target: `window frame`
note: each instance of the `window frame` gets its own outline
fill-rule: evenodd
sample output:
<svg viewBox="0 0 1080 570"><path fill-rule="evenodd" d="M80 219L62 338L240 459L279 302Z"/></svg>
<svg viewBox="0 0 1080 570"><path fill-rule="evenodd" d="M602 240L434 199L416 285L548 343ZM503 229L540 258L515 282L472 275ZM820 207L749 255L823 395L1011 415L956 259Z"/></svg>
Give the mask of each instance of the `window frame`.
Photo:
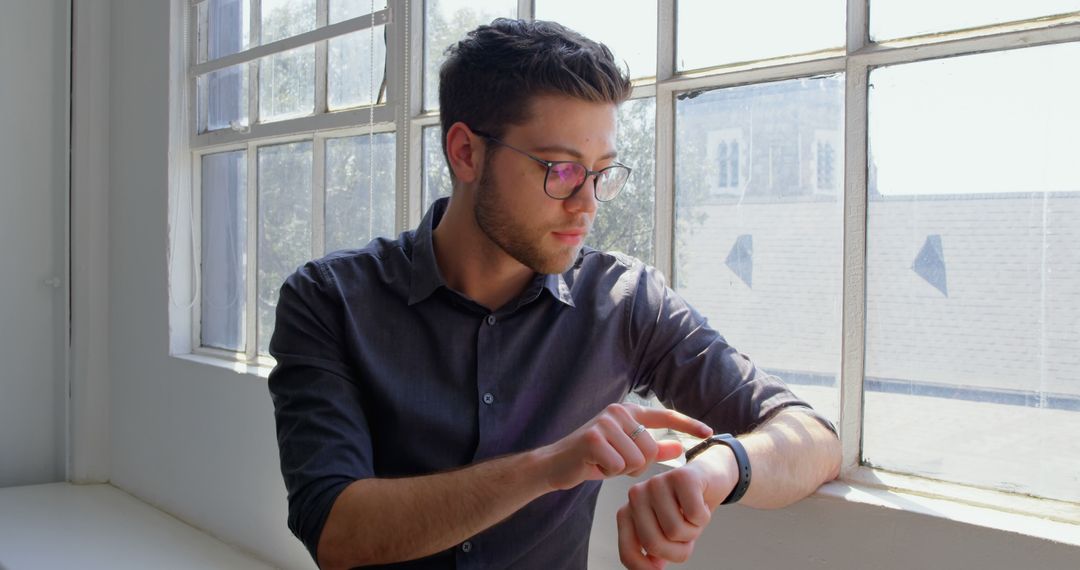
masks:
<svg viewBox="0 0 1080 570"><path fill-rule="evenodd" d="M1058 532L1053 539L1080 545L1080 538L1067 536L1080 522L1080 504L947 482L868 467L862 462L863 404L866 338L866 295L868 176L868 82L871 71L883 66L1080 41L1080 12L877 42L870 41L870 0L847 0L844 47L762 60L676 72L676 0L657 0L657 66L655 76L635 81L631 98L654 97L656 117L654 265L674 284L675 212L675 118L677 97L687 92L844 73L842 168L833 172L844 205L841 336L838 426L842 450L840 482L827 485L823 494L853 500L854 491L894 492L1020 518L1042 521L1030 532L1020 523L985 524L1043 537ZM246 355L200 346L198 290L184 298L184 282L190 278L170 260L170 298L194 301L190 327L172 327L190 333L189 345L173 342L172 353L198 355L197 362L214 362L263 376L274 361L255 355L255 244L257 240L256 147L299 140L314 140L312 200L324 199L325 139L356 134L396 132L396 232L416 227L423 215L423 128L439 124L438 111L423 111L424 0L389 0L388 7L374 16L387 18L386 100L378 105L325 114L326 87L316 80L316 115L261 125L257 124L257 100L249 103L249 132L221 131L199 134L196 120L183 125L178 162L191 165L169 184L178 189L170 197L171 208L183 207L185 192L190 193L191 228L170 227L170 253L175 243L190 239L189 261L198 265L201 243L198 222L202 155L246 148L248 153L248 239ZM373 25L367 15L221 58L216 65L248 62L310 42L324 42L315 67L325 72L325 40ZM215 69L204 63L190 67L187 61L181 66L185 107L173 111L195 118L196 75ZM313 256L321 255L323 225L320 201L313 245ZM517 0L519 18L532 19L534 0ZM197 13L197 0L173 0L183 3L187 17ZM249 100L258 95L257 75L249 75ZM329 0L317 0L317 13L324 24ZM198 62L198 46L190 46L182 60ZM197 38L197 21L187 22L188 38ZM1061 532L1046 531L1046 523Z"/></svg>

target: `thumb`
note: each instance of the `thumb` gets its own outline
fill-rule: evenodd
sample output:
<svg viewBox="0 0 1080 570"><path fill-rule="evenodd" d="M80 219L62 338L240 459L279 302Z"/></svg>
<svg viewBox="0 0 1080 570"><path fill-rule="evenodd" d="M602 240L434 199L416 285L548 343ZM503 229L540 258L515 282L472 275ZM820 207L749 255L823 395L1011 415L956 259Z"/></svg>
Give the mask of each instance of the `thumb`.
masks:
<svg viewBox="0 0 1080 570"><path fill-rule="evenodd" d="M679 441L669 440L657 441L658 452L655 461L666 461L674 459L683 454L683 446Z"/></svg>

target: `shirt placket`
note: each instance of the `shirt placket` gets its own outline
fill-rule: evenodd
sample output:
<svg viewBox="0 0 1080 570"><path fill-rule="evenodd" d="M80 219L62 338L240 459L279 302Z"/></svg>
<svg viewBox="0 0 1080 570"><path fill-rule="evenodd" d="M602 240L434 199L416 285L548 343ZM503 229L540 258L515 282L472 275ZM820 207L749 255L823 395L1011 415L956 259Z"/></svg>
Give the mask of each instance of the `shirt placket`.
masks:
<svg viewBox="0 0 1080 570"><path fill-rule="evenodd" d="M505 333L499 316L492 312L481 317L477 337L476 349L477 361L476 384L478 401L478 441L472 463L479 462L498 454L498 438L500 430L498 408L501 404L498 382L500 376L501 348L500 335ZM457 568L483 568L485 556L483 552L482 535L472 537L456 547Z"/></svg>

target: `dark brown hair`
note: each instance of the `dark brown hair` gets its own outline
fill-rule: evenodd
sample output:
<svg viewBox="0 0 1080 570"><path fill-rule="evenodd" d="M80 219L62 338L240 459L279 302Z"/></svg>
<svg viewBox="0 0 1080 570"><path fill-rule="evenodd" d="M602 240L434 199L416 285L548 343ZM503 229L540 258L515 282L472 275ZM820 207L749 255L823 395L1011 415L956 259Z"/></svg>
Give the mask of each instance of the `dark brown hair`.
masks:
<svg viewBox="0 0 1080 570"><path fill-rule="evenodd" d="M499 18L468 33L466 38L448 48L448 58L440 69L439 101L444 158L446 154L446 136L450 127L459 121L495 137L502 137L507 126L524 123L528 118L528 104L536 95L561 94L592 102L620 104L630 96L631 86L627 73L617 65L609 48L555 22L514 20Z"/></svg>

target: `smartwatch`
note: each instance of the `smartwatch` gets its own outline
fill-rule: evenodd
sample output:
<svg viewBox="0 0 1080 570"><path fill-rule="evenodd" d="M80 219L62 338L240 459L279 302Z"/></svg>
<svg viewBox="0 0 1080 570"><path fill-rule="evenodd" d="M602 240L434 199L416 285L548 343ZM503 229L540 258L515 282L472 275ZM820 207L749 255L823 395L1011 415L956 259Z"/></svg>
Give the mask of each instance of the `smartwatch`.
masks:
<svg viewBox="0 0 1080 570"><path fill-rule="evenodd" d="M740 500L749 487L751 476L751 470L749 458L742 444L731 434L725 433L711 436L686 451L685 456L687 463L714 445L725 445L731 449L735 457L739 474L739 480L729 495L721 504L725 505L734 503Z"/></svg>

